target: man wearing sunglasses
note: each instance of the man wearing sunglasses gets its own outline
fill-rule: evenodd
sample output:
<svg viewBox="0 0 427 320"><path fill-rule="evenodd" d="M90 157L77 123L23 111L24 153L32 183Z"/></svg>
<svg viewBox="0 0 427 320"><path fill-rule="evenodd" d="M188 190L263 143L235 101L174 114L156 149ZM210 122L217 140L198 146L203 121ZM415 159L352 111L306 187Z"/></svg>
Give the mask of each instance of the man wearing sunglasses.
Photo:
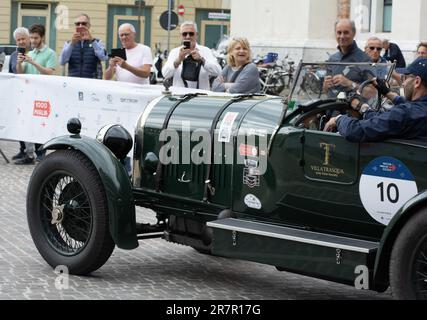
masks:
<svg viewBox="0 0 427 320"><path fill-rule="evenodd" d="M365 47L365 53L369 55L371 57L372 61L372 62L379 63L386 63L387 61L384 57L380 56L383 49L382 46L382 40L377 37L370 37L367 41Z"/></svg>
<svg viewBox="0 0 427 320"><path fill-rule="evenodd" d="M221 68L217 62L210 49L197 43L198 36L197 25L191 21L185 21L180 28L182 46L172 49L165 65L162 69L163 78L173 78L173 86L185 87L202 89L206 90L210 90L210 77L215 77L215 78L221 74ZM186 80L183 71L183 64L190 60L194 61L199 66L198 73L198 78L196 74L194 81Z"/></svg>
<svg viewBox="0 0 427 320"><path fill-rule="evenodd" d="M75 29L71 39L65 43L59 59L60 64L64 65L68 63L68 76L75 77L87 78L102 79L102 70L101 61L107 60L107 56L105 47L101 40L93 38L90 29L91 25L89 16L83 12L74 21Z"/></svg>
<svg viewBox="0 0 427 320"><path fill-rule="evenodd" d="M379 113L369 110L369 105L362 102L360 98L353 98L350 105L365 116L360 120L345 115L341 115L331 118L325 127L325 131L331 131L336 128L346 139L352 142L361 142L378 141L390 138L415 139L416 138L427 138L427 58L418 58L408 68L400 70L404 76L403 87L404 85L405 98L399 96L395 93L382 91L380 87L379 92L402 102L386 112Z"/></svg>

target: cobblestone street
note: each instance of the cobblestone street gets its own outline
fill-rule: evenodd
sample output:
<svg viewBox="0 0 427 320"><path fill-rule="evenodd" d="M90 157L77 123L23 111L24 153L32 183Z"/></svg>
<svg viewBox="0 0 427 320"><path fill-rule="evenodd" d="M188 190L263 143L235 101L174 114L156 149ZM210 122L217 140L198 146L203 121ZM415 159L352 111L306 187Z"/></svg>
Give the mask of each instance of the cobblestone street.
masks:
<svg viewBox="0 0 427 320"><path fill-rule="evenodd" d="M137 249L130 251L116 249L106 264L90 276L84 277L70 276L68 289L57 290L55 284L58 274L42 259L34 245L28 229L26 215L26 190L34 165L17 166L11 163L7 164L0 156L0 299L152 299L227 300L280 299L391 299L390 291L383 294L373 292L359 291L352 287L284 272L279 272L272 266L231 259L227 259L200 254L192 248L169 243L161 239L143 240ZM9 159L18 151L18 142L0 141L0 147ZM138 220L150 221L155 217L150 211L138 208Z"/></svg>

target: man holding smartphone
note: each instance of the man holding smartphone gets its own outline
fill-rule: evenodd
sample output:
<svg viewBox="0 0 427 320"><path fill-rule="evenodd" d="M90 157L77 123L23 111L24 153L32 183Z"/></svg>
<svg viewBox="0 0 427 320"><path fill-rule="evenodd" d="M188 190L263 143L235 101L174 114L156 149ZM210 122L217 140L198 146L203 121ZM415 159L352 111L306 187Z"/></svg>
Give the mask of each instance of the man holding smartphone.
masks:
<svg viewBox="0 0 427 320"><path fill-rule="evenodd" d="M29 51L31 47L30 44L30 37L28 29L24 27L19 27L14 30L13 36L15 40L17 46L17 50L12 53L10 57L9 64L8 69L9 67L9 73L17 74L17 62L18 52L25 56ZM12 160L17 160L22 158L26 156L25 149L25 142L20 141L20 147L19 152L12 157Z"/></svg>
<svg viewBox="0 0 427 320"><path fill-rule="evenodd" d="M149 78L153 61L151 50L149 47L136 42L136 29L132 24L124 23L118 27L118 33L122 46L125 51L126 61L123 54L121 57L118 55L112 56L109 62L109 66L105 73L105 79L110 80L115 75L117 81L129 82L142 85L149 84Z"/></svg>
<svg viewBox="0 0 427 320"><path fill-rule="evenodd" d="M17 73L33 74L52 75L54 72L57 64L56 53L45 45L45 26L36 23L29 28L30 41L32 49L26 54L18 53L17 62ZM35 149L39 147L33 143L25 142L25 156L16 160L15 164L22 165L33 164L35 160L40 161L44 158L45 153L44 151L35 151ZM36 160L34 156L34 152L36 152L37 158Z"/></svg>
<svg viewBox="0 0 427 320"><path fill-rule="evenodd" d="M68 63L68 76L75 77L87 78L102 79L102 70L101 61L107 60L107 56L105 46L101 40L93 38L90 29L91 25L89 16L83 13L76 17L74 24L75 26L75 31L72 36L71 40L66 42L60 55L59 61L62 66Z"/></svg>
<svg viewBox="0 0 427 320"><path fill-rule="evenodd" d="M17 46L17 50L11 54L9 62L9 73L13 73L16 74L17 72L17 63L18 53L20 53L24 55L28 53L31 48L30 41L30 37L28 29L24 27L19 27L14 30L13 36L15 40Z"/></svg>
<svg viewBox="0 0 427 320"><path fill-rule="evenodd" d="M165 79L173 77L173 86L196 88L207 90L210 90L210 84L209 77L218 77L221 73L221 68L217 62L210 49L197 43L198 35L196 22L190 21L185 21L180 27L182 46L172 49L165 65L162 69L162 73ZM199 63L198 68L194 69L198 74L196 79L188 80L186 80L186 76L183 77L183 66L188 61L189 65L194 62ZM184 69L184 74L188 74Z"/></svg>

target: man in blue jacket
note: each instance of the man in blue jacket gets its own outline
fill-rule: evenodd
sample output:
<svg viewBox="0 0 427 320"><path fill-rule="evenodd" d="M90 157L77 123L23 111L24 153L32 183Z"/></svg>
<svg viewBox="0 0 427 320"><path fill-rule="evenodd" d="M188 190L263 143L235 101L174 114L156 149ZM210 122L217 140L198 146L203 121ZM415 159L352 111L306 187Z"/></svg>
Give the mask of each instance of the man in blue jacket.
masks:
<svg viewBox="0 0 427 320"><path fill-rule="evenodd" d="M353 99L351 102L352 107L363 114L363 119L359 120L345 115L341 115L331 118L325 127L325 131L331 131L336 127L339 133L352 142L378 141L390 138L401 138L406 139L427 138L427 58L417 58L407 69L401 70L405 76L404 84L405 98L398 96L394 94L393 102L397 105L387 112L380 113L369 110L369 106L358 99ZM386 95L389 97L390 93Z"/></svg>
<svg viewBox="0 0 427 320"><path fill-rule="evenodd" d="M350 63L371 62L371 58L358 47L355 41L356 31L355 22L349 19L340 19L335 24L335 35L338 46L337 47L338 51L334 54L330 56L327 62L347 63L351 65ZM364 70L367 68L354 67L339 65L329 66L328 75L324 78L323 87L324 92L328 92L328 97L336 97L338 93L342 91L347 92L356 90L363 81L367 80Z"/></svg>
<svg viewBox="0 0 427 320"><path fill-rule="evenodd" d="M73 34L71 41L66 42L60 56L60 64L64 65L68 63L68 76L75 77L87 78L102 79L102 67L100 62L108 59L104 44L98 39L93 38L90 32L90 17L86 14L83 13L77 17L74 23L76 28L75 32Z"/></svg>
<svg viewBox="0 0 427 320"><path fill-rule="evenodd" d="M387 39L383 41L383 47L385 51L384 58L388 61L392 62L392 63L396 61L396 68L405 68L406 66L406 62L404 57L400 48L397 44L389 42Z"/></svg>

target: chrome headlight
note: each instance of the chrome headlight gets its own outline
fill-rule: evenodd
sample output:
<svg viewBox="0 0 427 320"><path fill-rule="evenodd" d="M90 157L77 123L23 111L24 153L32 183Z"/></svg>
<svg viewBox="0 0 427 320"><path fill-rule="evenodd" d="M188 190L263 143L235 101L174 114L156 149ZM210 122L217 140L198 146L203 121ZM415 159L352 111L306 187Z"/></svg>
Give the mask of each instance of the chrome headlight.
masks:
<svg viewBox="0 0 427 320"><path fill-rule="evenodd" d="M110 149L117 158L121 160L125 159L127 155L132 148L133 144L133 140L131 136L127 130L123 126L116 124L112 125L106 125L100 129L96 136L96 140L105 145L109 149Z"/></svg>

